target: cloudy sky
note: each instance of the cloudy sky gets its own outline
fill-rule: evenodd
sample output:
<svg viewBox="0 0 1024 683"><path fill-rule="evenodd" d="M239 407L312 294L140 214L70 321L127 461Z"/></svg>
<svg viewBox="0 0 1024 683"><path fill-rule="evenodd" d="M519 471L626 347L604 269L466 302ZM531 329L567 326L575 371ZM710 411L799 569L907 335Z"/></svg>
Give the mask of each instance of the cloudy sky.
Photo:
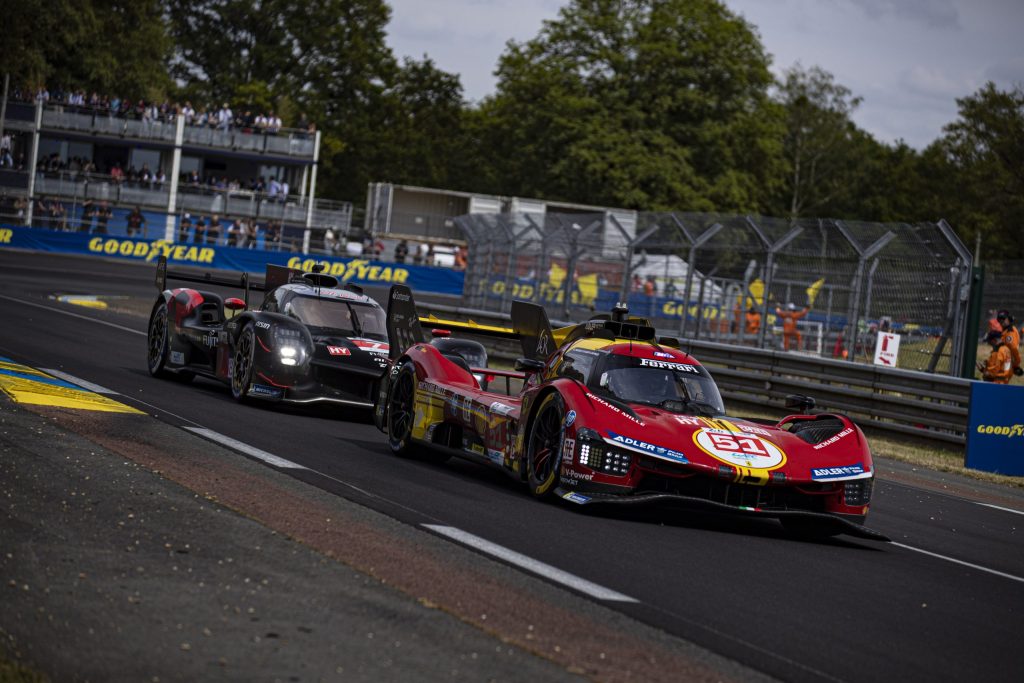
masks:
<svg viewBox="0 0 1024 683"><path fill-rule="evenodd" d="M900 139L919 149L941 135L942 126L956 118L955 98L971 94L990 79L1005 89L1024 82L1024 0L725 0L727 6L748 19L757 29L778 73L799 61L805 66L820 65L865 101L853 117L857 124L887 144ZM387 0L393 9L388 41L397 56L421 57L427 53L443 70L460 74L466 98L478 100L494 91L493 71L508 39L522 41L535 37L544 19L554 18L564 0Z"/></svg>

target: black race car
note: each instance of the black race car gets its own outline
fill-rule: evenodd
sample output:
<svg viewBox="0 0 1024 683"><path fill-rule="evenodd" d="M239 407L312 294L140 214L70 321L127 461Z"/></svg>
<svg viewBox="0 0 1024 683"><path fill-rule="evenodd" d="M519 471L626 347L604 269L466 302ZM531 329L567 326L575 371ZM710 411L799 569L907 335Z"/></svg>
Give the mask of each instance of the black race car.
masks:
<svg viewBox="0 0 1024 683"><path fill-rule="evenodd" d="M259 399L300 404L322 402L372 408L376 383L388 365L389 348L383 308L354 285L341 286L333 276L268 265L264 285L250 284L246 273L239 278L169 272L162 257L157 268L156 284L160 292L151 313L148 327L147 360L149 372L155 376L170 376L187 382L198 375L228 384L236 400ZM187 288L167 289L167 279L239 287L245 298L225 297L209 291ZM249 290L264 290L264 299L258 309L248 309Z"/></svg>

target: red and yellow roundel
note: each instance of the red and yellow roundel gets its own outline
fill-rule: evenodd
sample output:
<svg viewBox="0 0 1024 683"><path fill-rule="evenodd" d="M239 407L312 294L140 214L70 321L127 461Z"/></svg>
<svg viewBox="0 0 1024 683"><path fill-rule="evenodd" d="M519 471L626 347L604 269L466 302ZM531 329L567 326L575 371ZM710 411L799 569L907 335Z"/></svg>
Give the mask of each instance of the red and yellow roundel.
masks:
<svg viewBox="0 0 1024 683"><path fill-rule="evenodd" d="M727 420L716 420L704 419L707 426L695 431L693 435L693 443L704 452L717 460L739 468L747 468L768 471L781 467L787 462L787 456L780 447L762 436L742 431Z"/></svg>

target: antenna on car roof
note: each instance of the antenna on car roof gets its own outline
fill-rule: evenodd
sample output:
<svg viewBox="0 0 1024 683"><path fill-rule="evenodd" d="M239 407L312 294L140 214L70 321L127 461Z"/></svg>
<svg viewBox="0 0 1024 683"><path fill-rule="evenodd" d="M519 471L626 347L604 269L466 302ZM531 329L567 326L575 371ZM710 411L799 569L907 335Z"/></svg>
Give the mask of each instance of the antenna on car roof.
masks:
<svg viewBox="0 0 1024 683"><path fill-rule="evenodd" d="M613 321L621 323L626 321L629 311L627 304L624 302L618 302L612 309L611 319Z"/></svg>

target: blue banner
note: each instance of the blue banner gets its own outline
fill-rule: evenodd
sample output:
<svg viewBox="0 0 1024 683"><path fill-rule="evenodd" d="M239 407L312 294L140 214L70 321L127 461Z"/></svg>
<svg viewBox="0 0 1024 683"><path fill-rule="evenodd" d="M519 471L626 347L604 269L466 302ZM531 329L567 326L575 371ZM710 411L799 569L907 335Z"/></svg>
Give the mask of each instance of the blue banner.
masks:
<svg viewBox="0 0 1024 683"><path fill-rule="evenodd" d="M0 248L9 247L48 252L87 254L155 263L160 256L166 256L169 264L258 273L264 273L267 263L306 270L318 263L327 263L325 272L338 277L341 281L369 285L405 284L415 292L462 295L464 272L446 268L389 263L359 259L265 251L224 246L191 244L72 232L63 232L20 227L0 227Z"/></svg>
<svg viewBox="0 0 1024 683"><path fill-rule="evenodd" d="M967 468L1014 476L1024 476L1024 387L984 382L972 382L970 396L965 464Z"/></svg>

